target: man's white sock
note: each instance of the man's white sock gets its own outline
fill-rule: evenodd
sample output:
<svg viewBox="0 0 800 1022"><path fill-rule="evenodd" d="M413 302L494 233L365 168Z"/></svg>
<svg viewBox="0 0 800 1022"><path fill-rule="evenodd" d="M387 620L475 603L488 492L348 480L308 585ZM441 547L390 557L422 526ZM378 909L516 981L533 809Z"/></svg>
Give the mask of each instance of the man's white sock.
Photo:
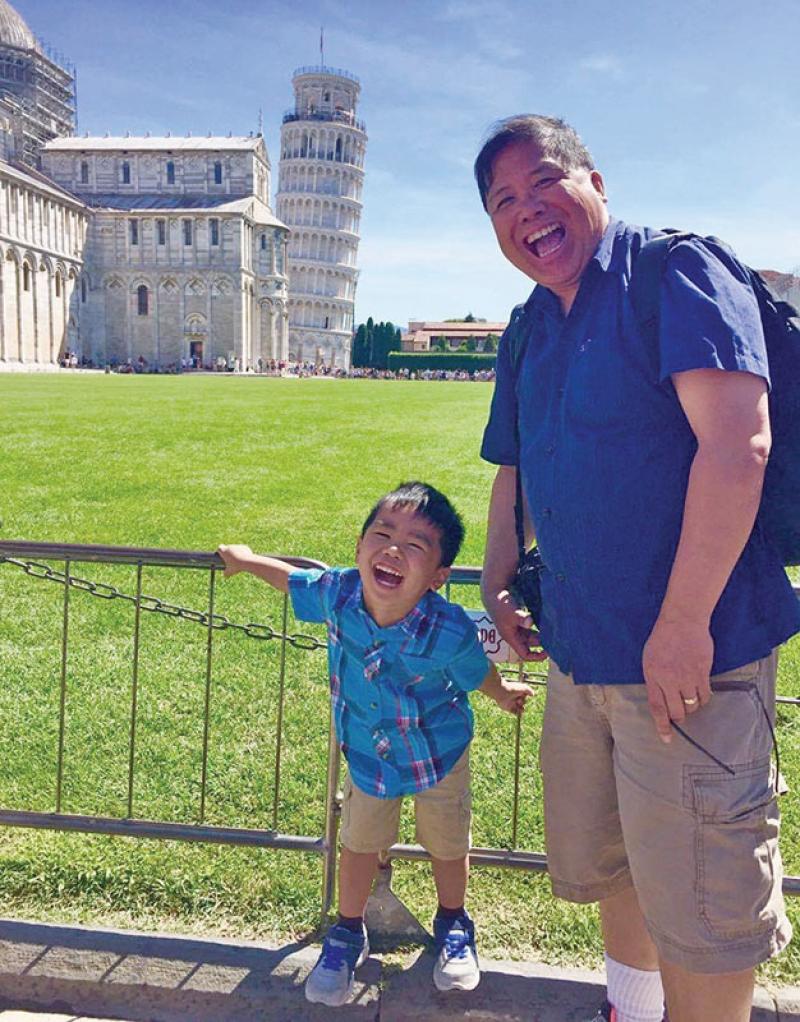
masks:
<svg viewBox="0 0 800 1022"><path fill-rule="evenodd" d="M640 970L615 961L606 954L605 959L608 1000L616 1010L618 1022L662 1022L664 1010L664 994L659 971Z"/></svg>

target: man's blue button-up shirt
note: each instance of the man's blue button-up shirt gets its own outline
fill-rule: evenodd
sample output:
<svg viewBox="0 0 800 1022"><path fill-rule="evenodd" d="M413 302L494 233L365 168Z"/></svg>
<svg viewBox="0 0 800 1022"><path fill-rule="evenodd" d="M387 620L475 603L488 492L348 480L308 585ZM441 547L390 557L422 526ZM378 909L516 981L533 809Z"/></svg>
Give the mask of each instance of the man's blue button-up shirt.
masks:
<svg viewBox="0 0 800 1022"><path fill-rule="evenodd" d="M453 767L472 739L473 717L467 694L480 686L490 668L473 623L462 608L429 591L400 622L388 627L379 627L363 605L361 580L356 569L294 571L289 578L289 592L295 616L300 620L327 623L330 688L336 731L354 783L365 793L384 799L417 792L439 783Z"/></svg>
<svg viewBox="0 0 800 1022"><path fill-rule="evenodd" d="M547 653L578 683L643 683L641 653L661 607L679 536L690 468L697 444L671 382L671 374L700 367L744 371L769 379L763 333L756 299L737 267L724 252L690 239L674 246L662 285L659 350L640 335L628 292L633 262L643 240L655 233L612 220L584 274L570 313L566 318L554 293L537 286L523 309L517 310L499 346L495 391L481 455L495 464L518 465L544 564L542 638ZM710 624L715 646L713 673L731 669L766 655L800 628L800 610L781 563L757 524L720 598ZM514 421L519 416L519 452Z"/></svg>

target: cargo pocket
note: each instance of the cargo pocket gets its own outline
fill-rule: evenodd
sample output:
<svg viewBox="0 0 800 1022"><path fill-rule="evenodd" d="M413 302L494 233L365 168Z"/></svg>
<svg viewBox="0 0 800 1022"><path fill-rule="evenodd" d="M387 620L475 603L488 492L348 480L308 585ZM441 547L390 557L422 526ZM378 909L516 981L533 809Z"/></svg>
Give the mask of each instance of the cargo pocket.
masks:
<svg viewBox="0 0 800 1022"><path fill-rule="evenodd" d="M766 759L760 762L734 766L735 775L710 767L686 767L686 795L690 797L696 824L696 868L698 913L714 937L733 940L758 936L775 928L776 914L772 899L776 883L779 819L770 761Z"/></svg>

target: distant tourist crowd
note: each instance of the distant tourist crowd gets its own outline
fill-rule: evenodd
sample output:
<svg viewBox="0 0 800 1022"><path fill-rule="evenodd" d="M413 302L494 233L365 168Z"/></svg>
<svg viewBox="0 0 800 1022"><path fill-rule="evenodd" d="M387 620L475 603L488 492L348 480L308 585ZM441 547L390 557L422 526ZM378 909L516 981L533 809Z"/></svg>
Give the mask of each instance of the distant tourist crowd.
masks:
<svg viewBox="0 0 800 1022"><path fill-rule="evenodd" d="M123 374L177 374L185 372L224 372L297 378L322 377L337 379L407 380L473 382L492 382L495 378L495 371L483 369L470 372L463 370L411 370L404 368L396 370L360 367L347 370L308 362L292 362L259 359L255 366L242 370L240 358L225 359L222 355L211 363L203 363L200 359L190 358L163 365L148 362L143 356L121 362L112 362L100 365L85 357L80 358L75 352L66 351L59 362L62 368L103 369L107 372Z"/></svg>

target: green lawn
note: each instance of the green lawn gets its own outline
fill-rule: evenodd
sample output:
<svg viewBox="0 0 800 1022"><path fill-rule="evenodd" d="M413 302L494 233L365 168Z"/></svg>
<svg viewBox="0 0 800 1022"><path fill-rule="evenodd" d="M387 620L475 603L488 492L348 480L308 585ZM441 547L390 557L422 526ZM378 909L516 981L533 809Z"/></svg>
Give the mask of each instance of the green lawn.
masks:
<svg viewBox="0 0 800 1022"><path fill-rule="evenodd" d="M263 379L222 377L65 376L0 376L0 430L4 439L0 533L4 538L213 550L219 542L247 542L259 551L311 556L329 563L351 563L356 533L374 498L404 478L424 478L448 493L466 518L467 538L459 564L480 563L492 469L476 456L492 388L482 384ZM320 860L292 853L5 829L0 832L0 896L7 915L283 939L309 933L319 920ZM28 578L13 566L0 566L0 805L49 811L54 807L62 587ZM130 604L71 593L63 810L69 812L126 815L132 640ZM142 625L134 811L137 816L192 822L197 818L205 677L205 630L188 622L144 614ZM207 820L220 825L268 827L272 823L278 668L277 645L223 632L215 636ZM601 954L595 912L553 901L544 876L475 868L469 898L485 954L597 963ZM324 654L290 651L278 826L282 832L318 835L322 827L328 713ZM477 697L477 736L474 744L475 844L503 847L509 845L514 722ZM535 764L541 698L524 720L519 848L541 851L540 786ZM216 609L235 620L280 623L281 601L264 586L247 577L219 584ZM206 607L207 573L146 568L143 591L191 607ZM400 863L395 870L395 889L425 921L436 905L426 866ZM800 715L782 711L779 726L784 770L795 787L800 783ZM785 800L784 852L788 872L800 873L800 813L795 795ZM76 565L74 571L133 592L134 568ZM798 981L800 952L791 950L767 969L769 980ZM797 692L799 644L783 658L781 690ZM476 607L477 593L459 589L457 599ZM403 840L413 840L410 816L405 814Z"/></svg>

